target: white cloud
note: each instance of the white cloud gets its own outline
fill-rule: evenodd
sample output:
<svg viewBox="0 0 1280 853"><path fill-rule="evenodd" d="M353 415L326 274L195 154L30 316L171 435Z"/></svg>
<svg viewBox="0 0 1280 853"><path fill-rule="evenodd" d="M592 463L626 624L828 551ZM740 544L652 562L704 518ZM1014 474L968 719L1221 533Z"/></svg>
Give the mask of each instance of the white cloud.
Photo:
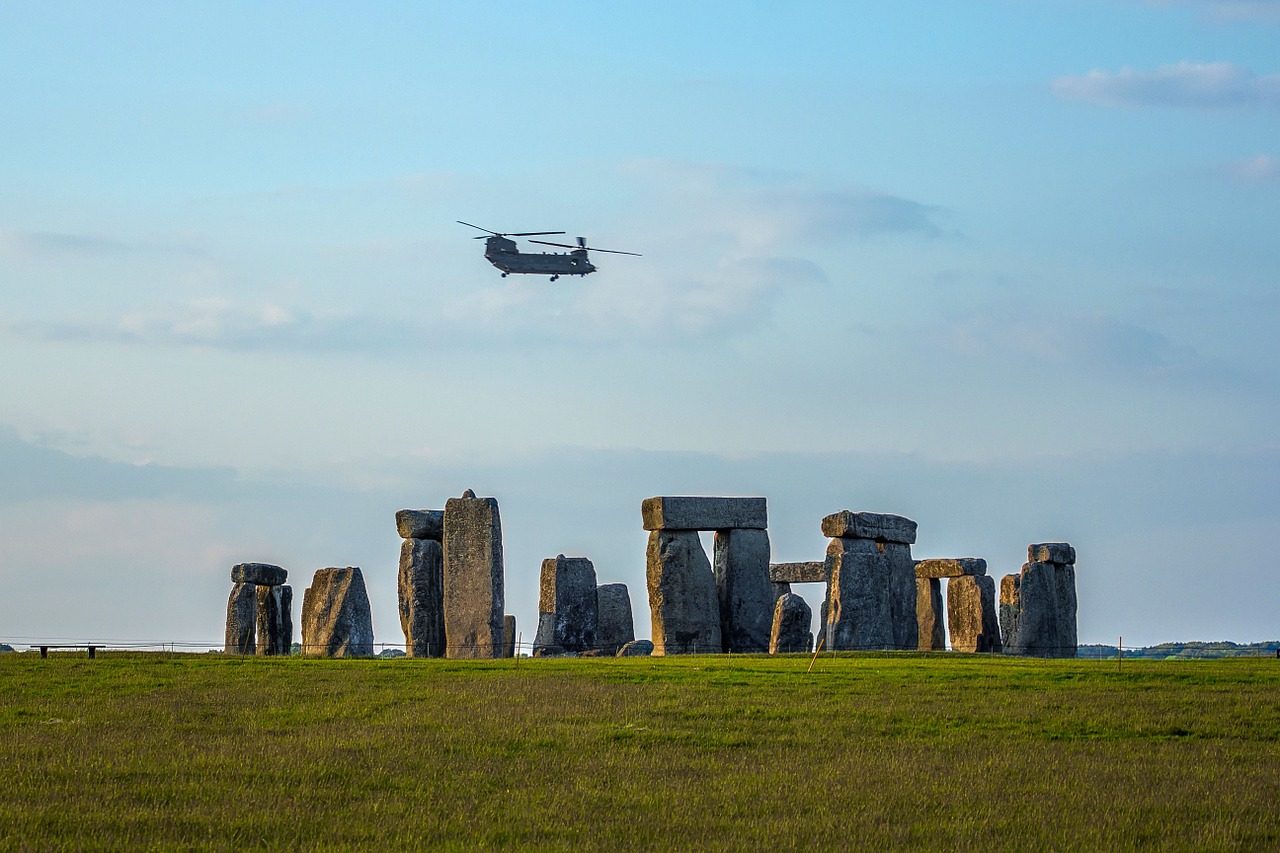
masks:
<svg viewBox="0 0 1280 853"><path fill-rule="evenodd" d="M1238 161L1230 165L1228 172L1229 176L1240 183L1251 184L1274 182L1280 179L1280 159L1266 155L1260 154L1254 157Z"/></svg>
<svg viewBox="0 0 1280 853"><path fill-rule="evenodd" d="M1064 76L1053 81L1052 88L1060 97L1090 101L1110 105L1135 106L1166 106L1211 109L1246 107L1280 107L1280 74L1258 76L1249 68L1227 62L1202 63L1183 61L1176 64L1161 66L1153 71L1138 71L1127 67L1116 73L1093 70L1082 76Z"/></svg>

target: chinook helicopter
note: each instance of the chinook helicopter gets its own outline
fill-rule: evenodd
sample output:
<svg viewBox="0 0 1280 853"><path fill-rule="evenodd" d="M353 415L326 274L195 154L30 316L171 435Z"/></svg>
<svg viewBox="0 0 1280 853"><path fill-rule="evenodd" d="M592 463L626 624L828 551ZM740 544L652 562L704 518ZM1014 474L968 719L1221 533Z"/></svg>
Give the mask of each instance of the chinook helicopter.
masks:
<svg viewBox="0 0 1280 853"><path fill-rule="evenodd" d="M485 258L501 271L504 278L510 273L527 274L550 274L550 281L555 281L562 275L573 275L584 276L596 271L597 267L588 260L588 252L592 251L639 256L639 253L601 249L587 246L583 237L577 237L577 246L533 239L528 242L570 249L569 253L523 253L518 250L516 241L507 238L556 235L567 233L562 231L544 232L522 232L500 233L458 220L458 223L486 232L490 237L478 236L474 239L486 239Z"/></svg>

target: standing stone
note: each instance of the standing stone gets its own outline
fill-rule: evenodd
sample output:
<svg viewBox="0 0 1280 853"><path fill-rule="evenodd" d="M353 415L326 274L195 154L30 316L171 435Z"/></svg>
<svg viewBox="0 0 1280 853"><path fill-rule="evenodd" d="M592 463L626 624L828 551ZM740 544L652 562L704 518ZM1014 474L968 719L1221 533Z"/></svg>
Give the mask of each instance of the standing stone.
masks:
<svg viewBox="0 0 1280 853"><path fill-rule="evenodd" d="M1020 574L1010 574L1003 577L1001 581L999 605L999 626L1002 637L1003 651L1007 654L1020 654L1021 644L1018 627Z"/></svg>
<svg viewBox="0 0 1280 853"><path fill-rule="evenodd" d="M769 649L770 654L787 653L807 653L813 649L813 635L810 630L812 618L812 610L802 597L793 593L787 593L778 599L774 613Z"/></svg>
<svg viewBox="0 0 1280 853"><path fill-rule="evenodd" d="M294 641L294 625L292 617L292 587L286 584L277 587L279 598L280 630L280 655L291 655Z"/></svg>
<svg viewBox="0 0 1280 853"><path fill-rule="evenodd" d="M917 579L917 601L918 649L926 651L941 651L946 649L946 633L943 621L943 602L941 590L941 582L938 578L925 577Z"/></svg>
<svg viewBox="0 0 1280 853"><path fill-rule="evenodd" d="M857 538L837 538L830 541L827 557L832 580L829 619L833 627L830 647L837 650L915 650L918 640L916 578L908 544Z"/></svg>
<svg viewBox="0 0 1280 853"><path fill-rule="evenodd" d="M285 612L284 591L289 591L289 606L291 606L291 591L288 586L257 586L256 654L262 656L288 655L291 651L292 633L291 615ZM286 635L286 621L288 625L288 635Z"/></svg>
<svg viewBox="0 0 1280 853"><path fill-rule="evenodd" d="M443 605L443 560L441 543L423 538L407 538L402 542L398 575L398 594L400 621L405 640L405 652L408 657L443 657L445 653L445 639Z"/></svg>
<svg viewBox="0 0 1280 853"><path fill-rule="evenodd" d="M621 648L634 640L634 624L631 603L627 586L622 583L612 583L598 586L596 591L598 620L597 631L597 643L604 654L616 655Z"/></svg>
<svg viewBox="0 0 1280 853"><path fill-rule="evenodd" d="M1075 658L1078 653L1077 617L1078 605L1076 589L1074 564L1055 564L1057 619L1059 637L1058 656L1065 658ZM1074 560L1074 548L1070 553Z"/></svg>
<svg viewBox="0 0 1280 853"><path fill-rule="evenodd" d="M224 647L224 653L231 654L251 655L255 653L255 632L257 617L257 587L252 583L239 582L234 584L228 600Z"/></svg>
<svg viewBox="0 0 1280 853"><path fill-rule="evenodd" d="M762 529L730 529L716 531L714 541L714 566L719 604L721 635L724 651L738 653L763 653L769 650L776 598L769 571L770 544L767 531Z"/></svg>
<svg viewBox="0 0 1280 853"><path fill-rule="evenodd" d="M302 648L304 654L327 657L373 657L373 633L369 599L361 571L356 567L319 569L315 572L312 584L304 593L302 620Z"/></svg>
<svg viewBox="0 0 1280 853"><path fill-rule="evenodd" d="M646 575L655 655L721 652L722 646L718 593L715 576L696 532L687 530L653 530L649 536L646 557Z"/></svg>
<svg viewBox="0 0 1280 853"><path fill-rule="evenodd" d="M966 575L948 580L947 607L948 625L952 650L959 652L1001 652L1001 646L999 622L996 608L994 579L984 575Z"/></svg>
<svg viewBox="0 0 1280 853"><path fill-rule="evenodd" d="M567 557L562 554L542 562L540 579L539 628L535 643L535 654L542 650L548 653L570 652L579 653L596 648L598 619L596 574L592 562L584 557Z"/></svg>
<svg viewBox="0 0 1280 853"><path fill-rule="evenodd" d="M503 628L503 657L508 658L513 658L516 654L517 633L516 632L516 617L510 614L504 615Z"/></svg>
<svg viewBox="0 0 1280 853"><path fill-rule="evenodd" d="M443 538L443 600L446 652L448 658L492 658L501 656L504 608L504 575L501 525L498 504L494 498L477 498L470 489L460 498L451 498L446 502Z"/></svg>

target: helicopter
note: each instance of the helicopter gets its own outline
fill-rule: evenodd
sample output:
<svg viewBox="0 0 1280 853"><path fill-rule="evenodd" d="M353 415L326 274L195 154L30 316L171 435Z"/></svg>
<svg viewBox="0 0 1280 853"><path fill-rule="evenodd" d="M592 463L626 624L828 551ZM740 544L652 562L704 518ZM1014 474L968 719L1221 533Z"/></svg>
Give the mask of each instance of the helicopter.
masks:
<svg viewBox="0 0 1280 853"><path fill-rule="evenodd" d="M584 276L597 270L596 266L589 261L587 252L592 251L639 256L639 253L602 249L587 246L584 237L578 237L576 245L534 240L528 242L570 249L569 253L523 253L518 250L516 241L507 238L557 235L567 233L562 231L540 232L498 232L458 220L458 223L486 232L488 237L478 236L474 239L486 239L485 258L501 271L504 278L510 273L527 274L550 274L550 281L555 281L562 275L573 275Z"/></svg>

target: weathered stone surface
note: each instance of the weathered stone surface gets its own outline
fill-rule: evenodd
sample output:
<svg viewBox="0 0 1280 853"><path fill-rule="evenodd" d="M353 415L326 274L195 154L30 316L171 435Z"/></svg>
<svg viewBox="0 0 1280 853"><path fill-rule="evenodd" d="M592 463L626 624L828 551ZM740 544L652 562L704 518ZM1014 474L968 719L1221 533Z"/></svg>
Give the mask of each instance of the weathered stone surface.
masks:
<svg viewBox="0 0 1280 853"><path fill-rule="evenodd" d="M503 624L503 657L507 658L511 658L516 655L517 633L516 628L517 624L515 615L505 614Z"/></svg>
<svg viewBox="0 0 1280 853"><path fill-rule="evenodd" d="M771 563L769 567L770 580L776 583L824 583L828 581L826 561L809 562Z"/></svg>
<svg viewBox="0 0 1280 853"><path fill-rule="evenodd" d="M598 620L597 629L597 644L603 653L615 656L621 648L634 640L634 622L631 602L627 585L622 583L612 583L598 586L596 591Z"/></svg>
<svg viewBox="0 0 1280 853"><path fill-rule="evenodd" d="M370 605L361 570L357 567L319 569L315 572L311 586L304 593L302 620L302 652L307 655L330 657L373 657L373 635Z"/></svg>
<svg viewBox="0 0 1280 853"><path fill-rule="evenodd" d="M1074 658L1077 654L1077 606L1074 565L1045 562L1030 562L1025 564L1014 585L1016 592L1016 608L1006 617L1005 606L1006 591L1003 582L1001 617L1013 623L1011 635L1005 638L1006 653L1029 656Z"/></svg>
<svg viewBox="0 0 1280 853"><path fill-rule="evenodd" d="M541 567L538 633L534 643L534 654L541 650L579 652L595 648L597 644L598 615L596 574L592 561L583 557L567 557L562 554L554 558L544 560Z"/></svg>
<svg viewBox="0 0 1280 853"><path fill-rule="evenodd" d="M655 649L654 643L649 640L639 639L641 640L635 640L624 645L617 654L618 657L635 656L648 656L653 654Z"/></svg>
<svg viewBox="0 0 1280 853"><path fill-rule="evenodd" d="M824 535L833 538L856 538L910 545L916 542L917 526L916 522L898 515L843 510L825 517L822 521L822 531Z"/></svg>
<svg viewBox="0 0 1280 853"><path fill-rule="evenodd" d="M239 582L234 584L228 600L224 645L224 653L248 655L255 653L255 632L257 617L257 596L256 587L253 583Z"/></svg>
<svg viewBox="0 0 1280 853"><path fill-rule="evenodd" d="M233 566L231 573L231 579L233 583L245 583L270 586L284 584L287 578L287 571L281 567L269 564L257 563L244 563Z"/></svg>
<svg viewBox="0 0 1280 853"><path fill-rule="evenodd" d="M1001 581L998 611L1003 650L1007 654L1015 654L1020 645L1018 626L1020 574L1010 574L1003 577Z"/></svg>
<svg viewBox="0 0 1280 853"><path fill-rule="evenodd" d="M443 605L443 548L438 541L422 538L407 538L402 542L398 575L398 596L400 621L405 640L405 652L408 657L443 657L445 653L445 635Z"/></svg>
<svg viewBox="0 0 1280 853"><path fill-rule="evenodd" d="M768 651L775 607L774 589L769 577L770 544L767 531L758 529L731 529L716 531L714 539L714 568L719 602L721 634L724 651L736 653L763 653Z"/></svg>
<svg viewBox="0 0 1280 853"><path fill-rule="evenodd" d="M478 498L464 494L462 498L451 498L446 502L444 525L443 556L443 591L446 652L448 658L493 658L501 655L504 608L504 575L501 525L498 504L494 498Z"/></svg>
<svg viewBox="0 0 1280 853"><path fill-rule="evenodd" d="M424 510L402 509L396 512L396 520L398 532L402 539L419 539L439 541L443 540L444 510Z"/></svg>
<svg viewBox="0 0 1280 853"><path fill-rule="evenodd" d="M915 561L915 570L917 578L950 578L966 576L979 576L987 574L987 565L985 560L980 558L936 558Z"/></svg>
<svg viewBox="0 0 1280 853"><path fill-rule="evenodd" d="M719 653L722 649L719 603L715 576L696 532L689 530L654 530L649 535L646 556L646 575L655 655L690 653Z"/></svg>
<svg viewBox="0 0 1280 853"><path fill-rule="evenodd" d="M917 605L918 649L928 651L941 651L946 649L946 633L943 621L943 603L940 579L931 577L917 577Z"/></svg>
<svg viewBox="0 0 1280 853"><path fill-rule="evenodd" d="M767 529L767 510L766 499L762 497L679 497L654 497L644 500L641 506L644 530L696 530L711 531L727 529Z"/></svg>
<svg viewBox="0 0 1280 853"><path fill-rule="evenodd" d="M834 538L828 546L828 562L831 567L831 594L828 619L832 626L830 642L833 650L916 649L918 642L916 575L909 545L858 538Z"/></svg>
<svg viewBox="0 0 1280 853"><path fill-rule="evenodd" d="M993 578L982 575L951 578L948 583L947 602L947 617L952 651L960 652L1001 652L1000 632L995 600L995 584Z"/></svg>
<svg viewBox="0 0 1280 853"><path fill-rule="evenodd" d="M1028 562L1049 562L1061 565L1074 565L1076 558L1075 550L1069 543L1041 543L1028 546Z"/></svg>
<svg viewBox="0 0 1280 853"><path fill-rule="evenodd" d="M820 614L818 624L818 633L815 638L815 649L832 648L833 627L829 621L831 593L831 584L828 583L825 594L820 606Z"/></svg>
<svg viewBox="0 0 1280 853"><path fill-rule="evenodd" d="M291 653L292 639L292 618L291 614L292 600L291 587L284 585L276 586L257 586L256 654L267 656L287 655Z"/></svg>
<svg viewBox="0 0 1280 853"><path fill-rule="evenodd" d="M813 635L810 629L812 618L812 610L802 597L793 593L787 593L778 600L774 610L769 647L770 654L804 652L810 652L813 648Z"/></svg>

